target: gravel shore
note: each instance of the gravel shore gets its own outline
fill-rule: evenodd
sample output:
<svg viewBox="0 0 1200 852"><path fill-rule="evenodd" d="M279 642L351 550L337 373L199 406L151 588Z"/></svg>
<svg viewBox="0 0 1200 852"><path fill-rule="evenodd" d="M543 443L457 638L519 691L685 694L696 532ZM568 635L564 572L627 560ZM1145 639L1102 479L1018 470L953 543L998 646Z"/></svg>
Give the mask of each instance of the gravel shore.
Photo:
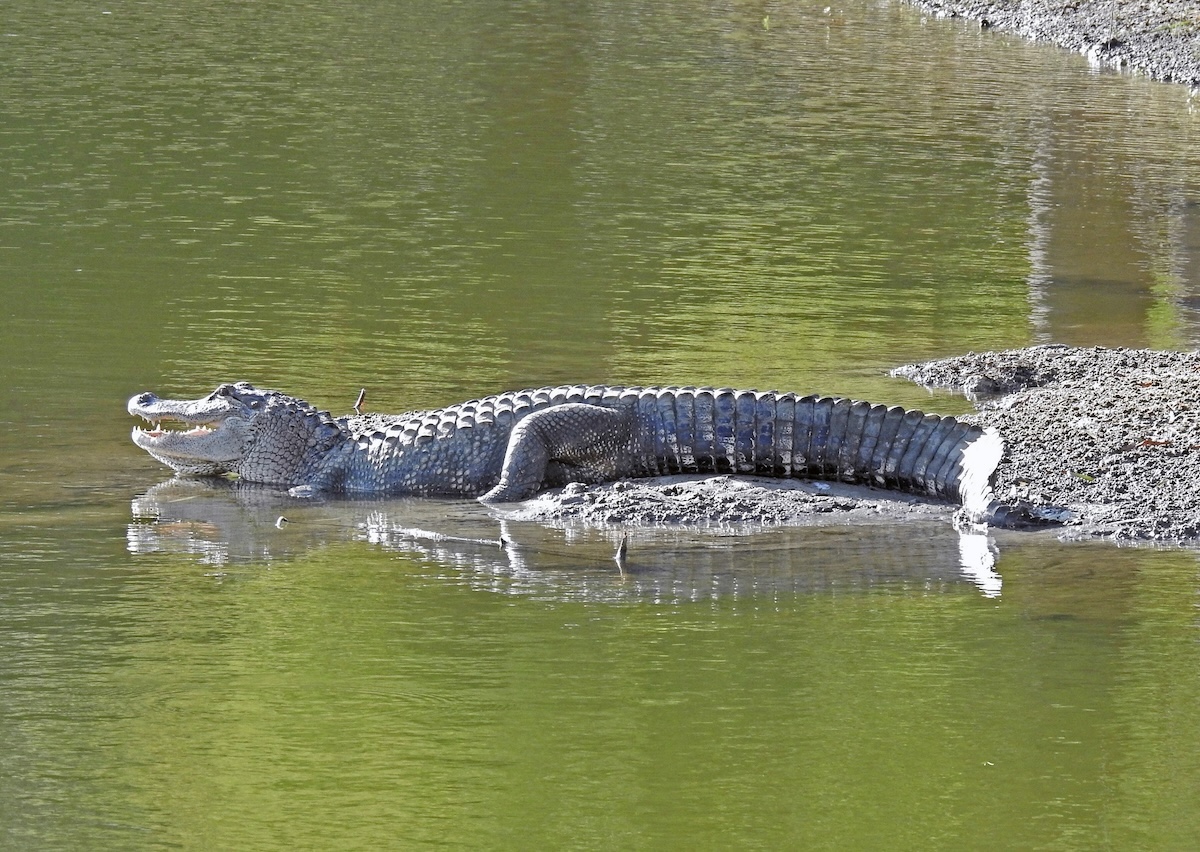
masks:
<svg viewBox="0 0 1200 852"><path fill-rule="evenodd" d="M1006 443L1006 453L996 473L996 495L1002 500L1028 499L1035 504L1065 506L1074 514L1067 533L1125 540L1179 541L1200 539L1200 352L1186 352L1050 346L966 355L898 368L894 373L923 385L964 391L980 411L960 419L998 428Z"/></svg>
<svg viewBox="0 0 1200 852"><path fill-rule="evenodd" d="M978 22L980 26L1009 32L1037 41L1049 42L1084 55L1096 66L1135 71L1158 80L1181 83L1200 89L1200 4L1192 0L993 0L907 0L914 5L938 17L959 17Z"/></svg>

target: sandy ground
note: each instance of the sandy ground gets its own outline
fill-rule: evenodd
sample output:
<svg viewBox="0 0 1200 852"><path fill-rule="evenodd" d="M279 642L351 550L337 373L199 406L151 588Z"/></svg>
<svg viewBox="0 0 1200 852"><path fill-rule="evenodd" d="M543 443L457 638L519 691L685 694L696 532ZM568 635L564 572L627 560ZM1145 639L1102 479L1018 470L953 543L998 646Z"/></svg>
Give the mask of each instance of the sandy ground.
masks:
<svg viewBox="0 0 1200 852"><path fill-rule="evenodd" d="M1190 0L1012 0L907 0L913 4L940 17L959 17L979 22L980 26L1010 32L1034 40L1048 42L1084 54L1095 66L1131 70L1159 80L1178 82L1195 88L1200 87L1200 3Z"/></svg>
<svg viewBox="0 0 1200 852"><path fill-rule="evenodd" d="M1060 531L1064 536L1171 542L1200 540L1200 353L1048 346L968 355L898 368L895 374L928 386L961 390L977 405L978 413L961 418L997 427L1006 441L1006 453L996 474L997 497L1069 509L1069 519ZM595 525L734 525L894 522L909 517L953 517L954 507L925 502L906 495L833 483L799 482L720 476L716 477L674 477L589 486L577 485L544 494L511 510L514 517Z"/></svg>

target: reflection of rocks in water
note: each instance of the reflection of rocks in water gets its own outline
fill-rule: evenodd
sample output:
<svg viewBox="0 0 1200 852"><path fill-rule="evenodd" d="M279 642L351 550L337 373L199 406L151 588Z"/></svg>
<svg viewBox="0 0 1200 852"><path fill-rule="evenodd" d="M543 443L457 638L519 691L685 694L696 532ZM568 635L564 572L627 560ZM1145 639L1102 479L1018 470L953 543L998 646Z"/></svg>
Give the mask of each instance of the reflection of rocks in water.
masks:
<svg viewBox="0 0 1200 852"><path fill-rule="evenodd" d="M475 502L409 499L301 501L277 490L222 482L170 480L133 501L134 521L129 525L128 546L131 553L187 553L210 565L248 564L298 558L313 549L335 542L361 541L413 557L435 569L437 576L482 590L555 599L675 602L709 599L770 598L794 593L863 589L884 585L916 586L934 593L973 584L988 597L1001 592L992 548L986 534L961 535L943 519L911 519L896 523L756 527L748 525L683 528L666 526L600 528L578 524L515 520ZM627 555L620 567L613 557L621 539L627 539Z"/></svg>

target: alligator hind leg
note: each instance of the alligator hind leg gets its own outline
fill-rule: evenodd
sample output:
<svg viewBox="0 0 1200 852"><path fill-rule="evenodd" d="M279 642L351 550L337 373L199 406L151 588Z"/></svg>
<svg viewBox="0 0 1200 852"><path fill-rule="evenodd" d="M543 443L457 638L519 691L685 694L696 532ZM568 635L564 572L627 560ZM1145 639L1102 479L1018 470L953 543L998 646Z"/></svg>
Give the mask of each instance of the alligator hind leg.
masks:
<svg viewBox="0 0 1200 852"><path fill-rule="evenodd" d="M564 403L534 412L518 422L510 435L499 483L479 499L484 502L506 502L527 499L546 486L548 477L556 484L572 481L598 482L619 478L630 465L621 463L622 458L629 459L633 420L630 412L582 403Z"/></svg>

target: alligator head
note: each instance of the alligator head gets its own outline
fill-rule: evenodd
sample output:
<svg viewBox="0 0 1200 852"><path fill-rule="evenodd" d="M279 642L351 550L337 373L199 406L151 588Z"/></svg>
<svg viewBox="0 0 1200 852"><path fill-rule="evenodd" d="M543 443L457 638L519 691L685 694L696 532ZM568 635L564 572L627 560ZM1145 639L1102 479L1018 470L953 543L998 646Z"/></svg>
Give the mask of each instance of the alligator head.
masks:
<svg viewBox="0 0 1200 852"><path fill-rule="evenodd" d="M330 415L301 400L276 391L259 389L246 382L220 385L211 395L195 400L166 400L148 392L130 398L127 411L155 424L153 429L134 428L132 435L134 443L181 475L213 476L231 473L253 482L287 485L302 484L303 474L341 436L341 430ZM163 422L182 424L183 429L163 429Z"/></svg>

